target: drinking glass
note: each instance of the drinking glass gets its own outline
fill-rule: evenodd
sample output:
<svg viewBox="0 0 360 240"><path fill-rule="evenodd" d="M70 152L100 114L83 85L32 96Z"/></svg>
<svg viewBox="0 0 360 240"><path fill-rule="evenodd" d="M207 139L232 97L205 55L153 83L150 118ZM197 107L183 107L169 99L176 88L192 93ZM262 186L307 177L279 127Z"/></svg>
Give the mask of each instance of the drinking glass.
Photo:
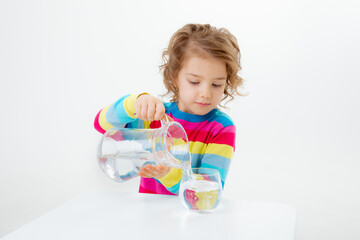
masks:
<svg viewBox="0 0 360 240"><path fill-rule="evenodd" d="M192 211L201 212L212 212L219 204L222 197L222 185L220 175L218 170L209 168L192 168L191 170L185 171L181 180L179 194L181 201L186 208Z"/></svg>

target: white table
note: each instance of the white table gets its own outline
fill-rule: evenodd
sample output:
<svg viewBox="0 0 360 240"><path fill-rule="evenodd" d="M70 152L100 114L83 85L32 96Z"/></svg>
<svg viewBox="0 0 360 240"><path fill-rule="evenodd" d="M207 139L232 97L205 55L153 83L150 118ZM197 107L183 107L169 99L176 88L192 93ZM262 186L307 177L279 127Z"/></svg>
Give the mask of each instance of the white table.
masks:
<svg viewBox="0 0 360 240"><path fill-rule="evenodd" d="M77 197L13 232L5 236L1 240L21 240L25 239L48 240L64 239L68 240L117 239L158 239L188 239L205 240L214 239L219 240L228 239L251 240L290 240L294 238L296 211L294 207L287 205L263 202L245 201L224 198L214 213L193 213L184 208L177 196L171 196L110 191L99 191L83 194Z"/></svg>

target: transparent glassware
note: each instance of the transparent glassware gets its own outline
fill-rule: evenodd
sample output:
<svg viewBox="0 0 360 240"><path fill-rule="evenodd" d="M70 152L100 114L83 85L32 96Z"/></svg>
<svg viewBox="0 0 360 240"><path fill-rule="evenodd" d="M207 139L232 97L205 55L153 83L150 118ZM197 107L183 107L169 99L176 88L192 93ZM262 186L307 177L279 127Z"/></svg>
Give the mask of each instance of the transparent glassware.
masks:
<svg viewBox="0 0 360 240"><path fill-rule="evenodd" d="M163 165L178 168L183 168L190 165L190 153L187 135L181 124L174 121L161 122L161 127L156 129L146 129L124 128L115 127L110 129L103 135L98 147L97 157L99 165L105 174L114 181L121 182L127 181L136 177L141 167L148 164L155 165Z"/></svg>
<svg viewBox="0 0 360 240"><path fill-rule="evenodd" d="M186 208L193 211L202 212L212 212L219 204L221 200L222 196L222 185L220 175L218 170L209 168L194 168L186 172L185 170L181 180L179 194L181 201Z"/></svg>

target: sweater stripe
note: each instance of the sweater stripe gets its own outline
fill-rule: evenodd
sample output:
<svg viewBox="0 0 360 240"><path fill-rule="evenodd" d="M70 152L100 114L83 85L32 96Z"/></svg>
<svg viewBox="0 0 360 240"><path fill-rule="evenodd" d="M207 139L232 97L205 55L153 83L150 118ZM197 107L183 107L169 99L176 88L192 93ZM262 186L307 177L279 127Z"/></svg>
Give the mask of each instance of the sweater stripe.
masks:
<svg viewBox="0 0 360 240"><path fill-rule="evenodd" d="M99 116L101 112L101 109L97 114L94 121L94 126L96 130L103 134L106 132L100 125L99 122Z"/></svg>
<svg viewBox="0 0 360 240"><path fill-rule="evenodd" d="M202 131L212 131L215 129L223 128L225 127L229 127L229 131L233 132L235 128L235 126L233 125L228 125L227 121L225 120L215 120L211 121L195 122L187 121L182 119L176 118L174 115L174 121L176 121L180 123L183 127L189 130L198 130L200 125Z"/></svg>
<svg viewBox="0 0 360 240"><path fill-rule="evenodd" d="M233 138L234 140L235 134L234 132L226 132L224 133L222 132L217 135L216 138L212 139L211 140L211 136L210 132L208 132L201 130L195 131L197 130L191 130L185 129L187 133L189 141L195 141L193 140L200 142L209 142L219 144L226 144L231 146L234 148L235 148Z"/></svg>
<svg viewBox="0 0 360 240"><path fill-rule="evenodd" d="M112 118L111 114L107 115L108 110L110 106L105 107L100 113L99 118L99 123L102 129L104 129L106 131L109 129L115 127L111 124L110 123Z"/></svg>
<svg viewBox="0 0 360 240"><path fill-rule="evenodd" d="M206 154L216 154L216 155L225 157L231 159L233 155L233 147L225 144L220 144L210 143L208 144L200 142L194 142L190 141L189 143L190 151L191 153Z"/></svg>

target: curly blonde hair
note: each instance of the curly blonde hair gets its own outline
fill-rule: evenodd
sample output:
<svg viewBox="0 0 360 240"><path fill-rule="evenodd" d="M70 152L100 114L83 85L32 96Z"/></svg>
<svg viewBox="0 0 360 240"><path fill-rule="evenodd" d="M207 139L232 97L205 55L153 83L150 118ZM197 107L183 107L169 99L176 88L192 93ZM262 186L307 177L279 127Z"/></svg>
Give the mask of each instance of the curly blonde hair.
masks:
<svg viewBox="0 0 360 240"><path fill-rule="evenodd" d="M209 55L225 62L227 74L226 85L224 92L224 96L221 102L230 96L230 101L234 99L234 95L242 95L237 88L243 84L243 79L237 75L240 69L241 71L240 58L241 56L237 40L227 29L223 28L218 29L208 24L187 24L177 31L170 40L168 48L164 50L162 55L163 63L160 67L160 69L163 73L163 80L167 91L163 96L173 93L171 102L177 102L179 97L177 88L175 82L179 72L181 70L186 59L194 54L198 54L203 55L204 52Z"/></svg>

